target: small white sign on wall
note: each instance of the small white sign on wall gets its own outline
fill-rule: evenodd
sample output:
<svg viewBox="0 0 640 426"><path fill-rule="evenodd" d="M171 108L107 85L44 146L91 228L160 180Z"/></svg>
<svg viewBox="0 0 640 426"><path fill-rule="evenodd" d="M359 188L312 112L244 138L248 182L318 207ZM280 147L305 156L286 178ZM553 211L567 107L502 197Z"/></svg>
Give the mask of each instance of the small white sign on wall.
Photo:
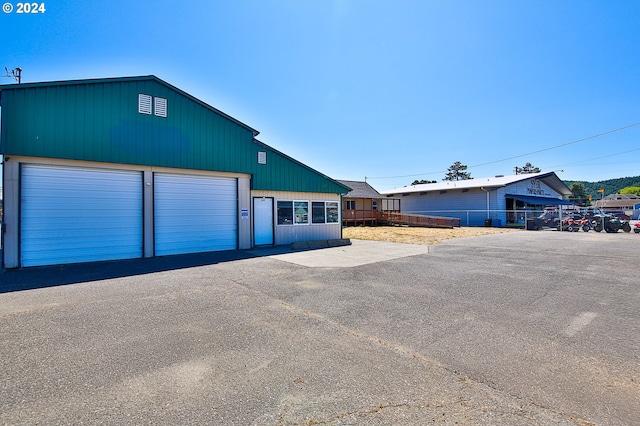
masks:
<svg viewBox="0 0 640 426"><path fill-rule="evenodd" d="M241 218L244 219L249 219L249 214L248 209L241 209Z"/></svg>

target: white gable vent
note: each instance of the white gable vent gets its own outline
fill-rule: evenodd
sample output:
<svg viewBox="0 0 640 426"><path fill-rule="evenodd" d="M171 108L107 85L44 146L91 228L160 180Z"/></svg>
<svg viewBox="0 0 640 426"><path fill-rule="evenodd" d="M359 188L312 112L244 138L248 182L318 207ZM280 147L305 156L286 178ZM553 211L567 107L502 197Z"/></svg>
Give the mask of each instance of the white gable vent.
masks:
<svg viewBox="0 0 640 426"><path fill-rule="evenodd" d="M155 97L154 100L154 107L155 105L154 113L156 116L163 117L167 117L167 99L163 98Z"/></svg>
<svg viewBox="0 0 640 426"><path fill-rule="evenodd" d="M266 164L267 161L266 152L263 151L259 151L258 154L258 164Z"/></svg>
<svg viewBox="0 0 640 426"><path fill-rule="evenodd" d="M138 111L139 113L144 114L149 114L149 116L152 112L152 96L144 94L139 94Z"/></svg>

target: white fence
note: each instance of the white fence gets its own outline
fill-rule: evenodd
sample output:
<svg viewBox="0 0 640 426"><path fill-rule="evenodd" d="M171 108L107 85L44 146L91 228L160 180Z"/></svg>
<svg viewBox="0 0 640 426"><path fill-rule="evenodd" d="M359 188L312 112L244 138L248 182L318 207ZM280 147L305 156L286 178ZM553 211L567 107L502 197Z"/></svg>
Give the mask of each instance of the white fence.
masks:
<svg viewBox="0 0 640 426"><path fill-rule="evenodd" d="M426 210L406 212L404 213L456 218L460 219L461 226L483 226L506 227L525 227L528 219L532 219L537 218L544 214L547 219L559 218L559 212L547 210L548 211L532 210L483 210ZM563 210L562 214L563 218L567 216L567 211Z"/></svg>

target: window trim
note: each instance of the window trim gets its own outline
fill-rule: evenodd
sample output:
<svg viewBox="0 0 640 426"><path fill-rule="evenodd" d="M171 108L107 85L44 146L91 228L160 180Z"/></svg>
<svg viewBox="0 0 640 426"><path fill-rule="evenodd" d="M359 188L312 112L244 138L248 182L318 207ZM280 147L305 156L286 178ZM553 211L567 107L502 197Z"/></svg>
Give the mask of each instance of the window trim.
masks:
<svg viewBox="0 0 640 426"><path fill-rule="evenodd" d="M308 225L310 224L309 215L309 206L310 202L307 200L293 200L294 225ZM298 222L298 215L296 212L296 203L300 204L305 202L306 206L306 221L302 222Z"/></svg>
<svg viewBox="0 0 640 426"><path fill-rule="evenodd" d="M309 216L309 208L310 200L301 200L297 199L291 200L283 199L285 200L276 200L277 226L301 226L310 225ZM291 223L280 223L280 216L278 212L280 207L277 205L280 203L289 203L291 207ZM307 203L307 222L297 222L296 219L296 212L295 214L296 203Z"/></svg>
<svg viewBox="0 0 640 426"><path fill-rule="evenodd" d="M279 226L290 226L294 224L293 202L294 201L286 200L276 200L276 225ZM290 205L289 210L290 208L291 214L291 215L287 217L290 218L290 223L281 223L280 218L281 218L280 213L280 203L289 203Z"/></svg>
<svg viewBox="0 0 640 426"><path fill-rule="evenodd" d="M325 201L325 224L341 224L341 216L340 201ZM330 203L335 205L335 209L337 213L337 220L334 222L329 222L327 221L328 215L328 204L331 204Z"/></svg>
<svg viewBox="0 0 640 426"><path fill-rule="evenodd" d="M311 223L314 224L326 224L327 220L326 201L312 201L311 204L312 205L311 210ZM320 222L315 221L315 219L314 204L319 205L317 204L322 204L323 220L324 221Z"/></svg>
<svg viewBox="0 0 640 426"><path fill-rule="evenodd" d="M341 224L340 200L331 201L323 200L278 199L275 200L276 212L276 226L293 226L326 225ZM291 219L291 223L280 223L280 217L278 213L279 208L278 203L289 203L292 212ZM296 222L295 203L307 203L307 222ZM314 203L323 203L324 221L322 222L313 222L313 207ZM337 220L334 222L328 222L328 210L330 203L337 214Z"/></svg>

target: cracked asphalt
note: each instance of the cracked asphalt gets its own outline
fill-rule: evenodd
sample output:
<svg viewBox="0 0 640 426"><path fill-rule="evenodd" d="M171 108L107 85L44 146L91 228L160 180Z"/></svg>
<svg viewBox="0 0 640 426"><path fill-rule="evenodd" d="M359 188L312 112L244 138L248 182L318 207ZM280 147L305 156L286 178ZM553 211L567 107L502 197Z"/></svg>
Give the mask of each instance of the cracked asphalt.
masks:
<svg viewBox="0 0 640 426"><path fill-rule="evenodd" d="M633 425L640 419L640 296L639 234L520 232L452 240L436 246L418 246L354 240L351 246L300 252L279 248L8 271L0 274L0 424L83 424L339 425L356 424L393 425Z"/></svg>

